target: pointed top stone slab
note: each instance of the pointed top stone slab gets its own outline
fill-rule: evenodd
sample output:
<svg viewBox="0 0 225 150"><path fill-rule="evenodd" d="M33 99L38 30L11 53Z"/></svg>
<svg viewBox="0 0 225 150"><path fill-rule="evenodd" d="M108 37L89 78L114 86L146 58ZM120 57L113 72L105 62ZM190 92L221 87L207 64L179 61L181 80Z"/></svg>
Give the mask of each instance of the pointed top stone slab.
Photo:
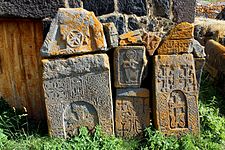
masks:
<svg viewBox="0 0 225 150"><path fill-rule="evenodd" d="M106 50L107 46L104 34L102 25L95 16L94 13L81 8L60 8L55 18L52 23L48 34L41 49L42 56L46 57L60 55L68 55L84 53L102 50Z"/></svg>

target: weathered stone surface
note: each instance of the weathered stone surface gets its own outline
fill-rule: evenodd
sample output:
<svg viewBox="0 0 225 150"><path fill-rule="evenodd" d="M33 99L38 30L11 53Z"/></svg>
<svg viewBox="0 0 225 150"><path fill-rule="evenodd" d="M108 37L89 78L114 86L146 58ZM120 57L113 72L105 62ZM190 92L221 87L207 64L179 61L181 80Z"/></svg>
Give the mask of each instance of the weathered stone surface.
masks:
<svg viewBox="0 0 225 150"><path fill-rule="evenodd" d="M212 39L220 43L225 45L224 43L225 31L225 21L221 20L206 18L202 18L196 17L195 22L195 39L199 41L201 44L201 45L205 46L206 42L211 39Z"/></svg>
<svg viewBox="0 0 225 150"><path fill-rule="evenodd" d="M168 18L170 17L171 9L171 4L170 0L153 0L154 8L154 15L157 16Z"/></svg>
<svg viewBox="0 0 225 150"><path fill-rule="evenodd" d="M56 0L52 1L46 0L1 0L0 3L0 16L3 17L13 17L32 18L37 18L54 17L57 12L58 8L66 6L64 0Z"/></svg>
<svg viewBox="0 0 225 150"><path fill-rule="evenodd" d="M153 33L151 32L146 33L146 31L143 35L143 42L149 55L151 56L153 55L155 51L158 47L161 41L161 38Z"/></svg>
<svg viewBox="0 0 225 150"><path fill-rule="evenodd" d="M146 66L147 62L145 54L145 47L139 46L122 46L124 47L119 47L115 50L114 55L114 84L116 88L127 87L140 87L143 75L144 70Z"/></svg>
<svg viewBox="0 0 225 150"><path fill-rule="evenodd" d="M105 34L108 48L114 48L118 47L119 37L118 32L114 24L115 23L110 22L112 23L103 23L104 32Z"/></svg>
<svg viewBox="0 0 225 150"><path fill-rule="evenodd" d="M196 0L173 0L173 9L174 21L178 23L182 22L186 22L193 23L195 18L195 14Z"/></svg>
<svg viewBox="0 0 225 150"><path fill-rule="evenodd" d="M190 50L188 51L192 52L195 58L202 58L206 57L205 50L205 49L197 40L193 39L190 45Z"/></svg>
<svg viewBox="0 0 225 150"><path fill-rule="evenodd" d="M134 30L136 31L131 31L123 34L119 36L120 40L120 44L121 46L130 45L138 45L143 43L142 38L143 32L140 30Z"/></svg>
<svg viewBox="0 0 225 150"><path fill-rule="evenodd" d="M98 17L98 18L102 23L106 23L113 22L115 25L118 31L119 35L120 35L126 32L126 26L125 19L123 15L119 15L111 14L110 15L106 15Z"/></svg>
<svg viewBox="0 0 225 150"><path fill-rule="evenodd" d="M201 78L203 71L204 65L205 67L205 58L194 58L195 62L196 77L196 78L198 82L198 90L200 90Z"/></svg>
<svg viewBox="0 0 225 150"><path fill-rule="evenodd" d="M217 16L221 16L219 15L220 13L223 9L224 8L225 8L224 2L208 2L204 1L198 2L197 0L196 11L196 16L200 17L211 18L215 19ZM217 19L219 19L218 17Z"/></svg>
<svg viewBox="0 0 225 150"><path fill-rule="evenodd" d="M139 16L142 16L147 15L146 0L119 0L118 3L119 12L127 14L135 14Z"/></svg>
<svg viewBox="0 0 225 150"><path fill-rule="evenodd" d="M209 40L206 45L205 47L206 55L207 53L206 61L208 65L214 68L220 72L223 72L221 73L225 74L225 47L219 43L213 40Z"/></svg>
<svg viewBox="0 0 225 150"><path fill-rule="evenodd" d="M118 89L116 95L117 95L116 99L115 126L115 132L117 136L128 138L135 137L139 137L143 135L143 133L144 129L150 125L150 108L149 103L150 105L149 98L149 91L146 89Z"/></svg>
<svg viewBox="0 0 225 150"><path fill-rule="evenodd" d="M151 17L153 18L149 19L148 30L149 31L154 32L158 32L162 35L159 37L162 37L169 33L169 31L171 31L174 26L175 25L173 21L169 19L160 17Z"/></svg>
<svg viewBox="0 0 225 150"><path fill-rule="evenodd" d="M133 30L137 30L141 28L137 19L132 17L131 17L129 18L128 19L128 28L133 31Z"/></svg>
<svg viewBox="0 0 225 150"><path fill-rule="evenodd" d="M225 6L224 5L220 6L223 7L221 11L216 17L216 19L223 20L225 20Z"/></svg>
<svg viewBox="0 0 225 150"><path fill-rule="evenodd" d="M108 14L114 12L114 0L83 0L83 5L84 9L91 11L93 11L95 14L97 16L105 14Z"/></svg>
<svg viewBox="0 0 225 150"><path fill-rule="evenodd" d="M60 8L55 19L54 20L51 25L49 33L48 33L43 46L41 50L42 56L46 57L50 56L59 55L68 55L80 53L90 52L100 50L106 50L107 45L105 39L102 25L95 16L93 12L89 12L81 8Z"/></svg>
<svg viewBox="0 0 225 150"><path fill-rule="evenodd" d="M77 134L79 127L84 126L88 127L89 130L92 130L96 125L100 124L104 132L112 135L114 130L113 119L112 98L110 80L109 62L107 54L96 54L94 55L86 55L68 58L69 59L60 59L48 60L46 59L42 60L43 64L43 71L44 69L43 77L46 108L47 108L48 125L49 133L52 136L64 137L66 138Z"/></svg>
<svg viewBox="0 0 225 150"><path fill-rule="evenodd" d="M174 134L177 135L183 134L189 132L196 134L199 132L199 125L198 102L198 93L197 82L196 78L194 60L192 54L185 54L181 55L159 55L154 57L154 88L155 86L153 98L154 100L153 104L154 104L153 108L154 118L155 127L164 133L168 135Z"/></svg>
<svg viewBox="0 0 225 150"><path fill-rule="evenodd" d="M194 36L194 26L191 24L186 22L182 22L174 27L170 32L170 33L166 38L162 44L157 51L159 55L166 55L175 54L188 53L190 49L189 48L191 41L192 43L192 39Z"/></svg>

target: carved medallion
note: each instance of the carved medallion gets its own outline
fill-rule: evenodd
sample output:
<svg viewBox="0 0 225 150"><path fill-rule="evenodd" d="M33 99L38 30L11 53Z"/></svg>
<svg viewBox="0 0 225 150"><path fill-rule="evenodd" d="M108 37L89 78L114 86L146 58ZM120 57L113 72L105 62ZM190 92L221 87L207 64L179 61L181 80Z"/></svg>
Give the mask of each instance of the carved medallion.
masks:
<svg viewBox="0 0 225 150"><path fill-rule="evenodd" d="M73 48L81 46L83 42L84 38L82 33L78 31L74 30L70 31L70 32L67 37L67 44L71 47Z"/></svg>

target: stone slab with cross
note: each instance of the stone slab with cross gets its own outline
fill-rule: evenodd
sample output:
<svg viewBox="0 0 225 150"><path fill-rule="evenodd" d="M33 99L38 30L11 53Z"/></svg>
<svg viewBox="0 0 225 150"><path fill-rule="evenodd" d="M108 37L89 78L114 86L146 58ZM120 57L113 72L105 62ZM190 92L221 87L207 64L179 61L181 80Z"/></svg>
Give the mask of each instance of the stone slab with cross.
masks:
<svg viewBox="0 0 225 150"><path fill-rule="evenodd" d="M158 55L154 56L154 91L153 95L154 99L153 105L154 121L156 128L168 135L174 134L179 136L184 133L190 132L194 134L199 133L198 95L198 90L195 70L194 59L192 54L184 54L182 55Z"/></svg>
<svg viewBox="0 0 225 150"><path fill-rule="evenodd" d="M114 132L113 110L112 99L110 76L110 72L108 56L105 54L96 54L92 55L87 55L72 57L65 59L46 59L42 60L43 64L43 84L45 96L45 100L47 112L49 135L56 137L63 137L67 138L78 134L79 128L83 126L88 128L91 132L95 127L96 125L100 125L102 127L102 131L108 134L113 134Z"/></svg>

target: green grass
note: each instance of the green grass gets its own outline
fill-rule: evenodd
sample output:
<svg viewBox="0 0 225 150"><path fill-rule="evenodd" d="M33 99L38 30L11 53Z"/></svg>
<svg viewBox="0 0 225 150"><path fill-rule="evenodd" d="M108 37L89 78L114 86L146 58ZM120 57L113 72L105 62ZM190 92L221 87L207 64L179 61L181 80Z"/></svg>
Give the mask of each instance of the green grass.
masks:
<svg viewBox="0 0 225 150"><path fill-rule="evenodd" d="M111 136L107 136L102 133L100 127L96 127L95 133L90 134L86 128L81 128L79 135L70 139L51 138L47 136L41 136L29 129L26 111L18 112L17 110L10 108L2 99L0 103L0 149L3 150L68 150L72 149L83 150L87 149L92 150L104 149L107 150L129 150L136 149L147 150L149 149L162 150L218 150L225 149L225 101L218 89L213 84L208 75L204 73L201 89L199 101L200 122L201 126L201 132L199 136L186 135L178 139L174 137L166 137L152 126L146 129L144 139L137 139L125 140Z"/></svg>

